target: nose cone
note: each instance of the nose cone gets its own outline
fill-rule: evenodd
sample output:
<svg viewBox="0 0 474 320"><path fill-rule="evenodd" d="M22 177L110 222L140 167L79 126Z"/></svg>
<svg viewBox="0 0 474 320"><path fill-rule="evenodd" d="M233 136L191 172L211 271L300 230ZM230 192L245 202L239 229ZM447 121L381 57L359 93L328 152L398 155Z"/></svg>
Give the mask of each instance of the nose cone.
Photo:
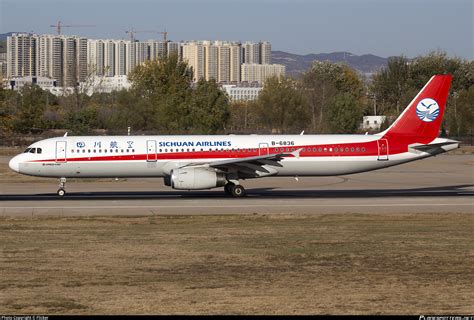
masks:
<svg viewBox="0 0 474 320"><path fill-rule="evenodd" d="M9 165L10 169L16 172L19 172L19 161L18 156L13 157L9 162Z"/></svg>

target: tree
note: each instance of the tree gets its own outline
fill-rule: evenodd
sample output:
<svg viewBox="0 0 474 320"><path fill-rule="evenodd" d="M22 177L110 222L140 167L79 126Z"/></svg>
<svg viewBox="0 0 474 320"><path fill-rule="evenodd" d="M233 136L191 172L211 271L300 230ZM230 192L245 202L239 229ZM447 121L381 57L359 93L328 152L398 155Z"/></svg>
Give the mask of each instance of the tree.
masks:
<svg viewBox="0 0 474 320"><path fill-rule="evenodd" d="M12 125L15 132L26 133L32 132L32 130L43 129L44 128L43 114L50 98L49 94L36 85L22 87L16 96L16 101L13 113Z"/></svg>
<svg viewBox="0 0 474 320"><path fill-rule="evenodd" d="M152 118L153 122L152 129L157 129L165 133L188 131L192 124L192 118L190 112L192 90L191 86L192 78L192 71L188 66L186 62L180 61L176 55L145 62L143 65L137 66L129 76L132 86L133 93L139 97L144 99L144 102L149 104L150 108L147 108L147 115Z"/></svg>
<svg viewBox="0 0 474 320"><path fill-rule="evenodd" d="M379 113L386 114L390 113L395 107L397 115L400 113L400 109L409 98L407 92L410 86L409 81L410 76L408 59L403 56L398 57L393 57L388 60L387 67L382 69L381 71L373 76L373 80L371 88L371 92L376 100Z"/></svg>
<svg viewBox="0 0 474 320"><path fill-rule="evenodd" d="M473 77L474 73L474 63L456 57L452 58L447 56L446 52L431 52L424 56L420 56L410 61L403 57L397 57L390 59L387 67L374 75L371 90L376 97L379 110L386 116L394 115L398 116L401 112L401 108L406 106L433 75L438 74L452 74L453 78L444 118L443 123L443 129L446 125L452 134L459 135L466 131L466 124L462 121L470 109L468 100L459 98L467 94L466 92L474 83Z"/></svg>
<svg viewBox="0 0 474 320"><path fill-rule="evenodd" d="M223 130L230 117L228 98L224 92L220 90L215 80L206 81L202 79L198 81L196 88L193 91L192 99L193 103L190 112L192 119L192 128L194 133L213 134Z"/></svg>
<svg viewBox="0 0 474 320"><path fill-rule="evenodd" d="M307 100L302 91L294 80L283 77L279 78L275 77L271 77L266 80L265 85L258 98L255 105L255 113L257 126L268 130L272 132L283 133L299 131L307 129L310 125L310 115Z"/></svg>
<svg viewBox="0 0 474 320"><path fill-rule="evenodd" d="M329 105L328 118L331 131L335 133L353 133L357 130L359 126L362 121L362 107L359 100L350 94L351 93L343 92L336 95L332 100Z"/></svg>
<svg viewBox="0 0 474 320"><path fill-rule="evenodd" d="M357 100L362 98L364 86L356 71L346 65L326 61L322 62L318 61L313 63L311 69L304 73L302 81L302 86L309 103L311 111L311 130L314 132L325 132L330 131L326 120L329 103L340 93L350 93L353 98Z"/></svg>
<svg viewBox="0 0 474 320"><path fill-rule="evenodd" d="M455 136L458 137L470 134L472 136L472 132L474 120L474 84L467 90L461 90L459 95L455 97L451 108L447 109L447 126L449 130L451 136Z"/></svg>

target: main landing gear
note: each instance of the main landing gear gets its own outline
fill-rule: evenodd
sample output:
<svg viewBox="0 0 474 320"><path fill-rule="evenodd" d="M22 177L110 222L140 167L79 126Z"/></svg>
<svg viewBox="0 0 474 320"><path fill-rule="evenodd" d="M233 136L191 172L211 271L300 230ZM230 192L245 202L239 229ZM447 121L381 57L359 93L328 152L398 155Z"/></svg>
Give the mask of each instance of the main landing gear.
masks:
<svg viewBox="0 0 474 320"><path fill-rule="evenodd" d="M234 197L239 198L237 197L242 197L245 195L245 191L244 187L238 184L235 184L231 182L229 182L224 186L224 190L226 194L231 195Z"/></svg>
<svg viewBox="0 0 474 320"><path fill-rule="evenodd" d="M59 188L57 192L58 196L62 197L66 194L65 187L66 182L66 178L63 177L59 179L59 185L58 183Z"/></svg>

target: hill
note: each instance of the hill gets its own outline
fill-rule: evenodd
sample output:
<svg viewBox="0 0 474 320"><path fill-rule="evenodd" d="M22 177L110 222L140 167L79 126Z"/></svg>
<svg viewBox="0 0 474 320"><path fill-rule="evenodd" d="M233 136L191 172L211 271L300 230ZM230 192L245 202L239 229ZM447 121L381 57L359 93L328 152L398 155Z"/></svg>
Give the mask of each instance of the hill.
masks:
<svg viewBox="0 0 474 320"><path fill-rule="evenodd" d="M294 54L281 51L272 51L272 62L274 63L281 64L286 66L286 73L289 75L297 76L301 74L309 68L313 61L326 61L347 63L350 66L363 74L371 74L383 67L386 66L388 58L385 58L370 54L356 55L349 52L340 52L326 53L302 55Z"/></svg>

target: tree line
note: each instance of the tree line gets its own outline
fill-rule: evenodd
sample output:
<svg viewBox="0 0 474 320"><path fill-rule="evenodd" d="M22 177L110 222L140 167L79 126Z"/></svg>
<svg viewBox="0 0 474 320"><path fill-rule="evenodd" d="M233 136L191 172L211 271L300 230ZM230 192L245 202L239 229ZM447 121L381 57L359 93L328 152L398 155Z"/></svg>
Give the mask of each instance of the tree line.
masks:
<svg viewBox="0 0 474 320"><path fill-rule="evenodd" d="M302 131L309 133L354 133L360 131L359 127L364 115L378 114L388 116L386 126L397 116L434 73L450 73L454 75L443 126L452 136L471 135L474 111L473 62L449 57L445 53L434 52L410 60L402 56L389 59L387 67L374 74L371 79L366 79L345 64L326 62L316 62L299 78L284 77L268 79L257 100L250 102L232 102L214 80L192 82L193 70L184 62L173 56L147 62L137 67L129 76L132 87L128 90L115 91L111 93L95 93L90 96L76 87L72 95L56 96L35 86L26 86L17 92L0 88L0 136L35 133L50 129L67 129L71 135L90 134L96 129L105 129L111 134L124 134L130 126L134 133L177 134L255 133L298 133Z"/></svg>

